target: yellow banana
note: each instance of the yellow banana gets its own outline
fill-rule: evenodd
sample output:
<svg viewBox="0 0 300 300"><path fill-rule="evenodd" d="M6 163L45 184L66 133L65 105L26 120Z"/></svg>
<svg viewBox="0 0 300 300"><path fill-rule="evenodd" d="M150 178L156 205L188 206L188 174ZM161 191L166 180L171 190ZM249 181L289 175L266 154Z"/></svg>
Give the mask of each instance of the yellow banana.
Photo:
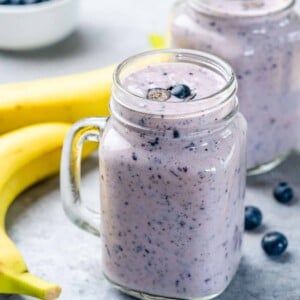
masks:
<svg viewBox="0 0 300 300"><path fill-rule="evenodd" d="M0 86L0 134L6 132L22 127L38 123L59 122L63 122L72 123L82 118L89 116L107 116L109 113L108 106L114 66L110 66L102 69L85 73L57 78L46 79L13 84L8 84Z"/></svg>
<svg viewBox="0 0 300 300"><path fill-rule="evenodd" d="M149 37L149 41L152 48L155 49L161 49L166 48L167 44L167 40L163 35L157 34L151 34Z"/></svg>
<svg viewBox="0 0 300 300"><path fill-rule="evenodd" d="M29 273L21 255L7 235L5 229L5 219L8 208L13 201L20 193L33 184L43 179L55 174L59 171L61 151L64 138L71 125L60 123L50 123L48 124L39 124L20 129L4 135L0 137L0 164L2 172L0 179L0 294L24 294L46 300L58 299L61 289L57 286L40 279ZM83 155L85 156L96 148L94 143L88 143Z"/></svg>

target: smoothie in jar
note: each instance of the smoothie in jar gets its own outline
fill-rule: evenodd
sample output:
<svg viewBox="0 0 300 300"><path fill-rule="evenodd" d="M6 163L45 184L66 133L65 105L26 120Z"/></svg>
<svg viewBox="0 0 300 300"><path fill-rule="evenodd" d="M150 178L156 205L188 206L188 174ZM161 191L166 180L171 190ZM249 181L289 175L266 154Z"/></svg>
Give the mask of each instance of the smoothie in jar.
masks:
<svg viewBox="0 0 300 300"><path fill-rule="evenodd" d="M220 59L202 52L183 50L166 50L145 53L126 61L116 70L111 102L111 117L102 137L100 149L101 195L103 254L103 271L108 280L121 290L142 299L210 299L223 292L232 279L238 267L241 256L241 246L244 223L244 201L246 162L246 122L238 110L238 103L236 95L236 80L230 67Z"/></svg>
<svg viewBox="0 0 300 300"><path fill-rule="evenodd" d="M268 171L282 161L297 143L297 129L299 125L299 116L300 79L298 72L300 65L300 18L294 10L294 0L288 0L213 0L209 1L199 0L186 0L175 8L171 24L171 46L209 51L227 60L234 67L239 83L238 95L240 100L240 108L248 122L248 133L247 166L252 174Z"/></svg>

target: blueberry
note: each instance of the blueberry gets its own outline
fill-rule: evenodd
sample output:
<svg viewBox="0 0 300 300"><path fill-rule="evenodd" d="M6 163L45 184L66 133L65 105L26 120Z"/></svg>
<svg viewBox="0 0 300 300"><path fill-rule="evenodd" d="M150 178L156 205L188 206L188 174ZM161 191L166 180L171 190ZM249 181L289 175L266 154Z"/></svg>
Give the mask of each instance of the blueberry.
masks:
<svg viewBox="0 0 300 300"><path fill-rule="evenodd" d="M11 5L22 5L22 3L23 5L22 0L11 0L9 1Z"/></svg>
<svg viewBox="0 0 300 300"><path fill-rule="evenodd" d="M23 4L27 5L34 4L41 2L42 1L36 0L22 0Z"/></svg>
<svg viewBox="0 0 300 300"><path fill-rule="evenodd" d="M171 92L168 90L161 88L151 88L153 89L149 89L147 93L147 99L151 100L162 101L166 101L171 98Z"/></svg>
<svg viewBox="0 0 300 300"><path fill-rule="evenodd" d="M288 244L288 241L286 237L282 233L276 232L270 232L265 235L262 240L261 245L266 254L270 256L278 256L282 254L287 248Z"/></svg>
<svg viewBox="0 0 300 300"><path fill-rule="evenodd" d="M287 183L283 182L279 184L274 188L273 195L276 200L281 203L286 204L292 201L292 200L294 196L293 190Z"/></svg>
<svg viewBox="0 0 300 300"><path fill-rule="evenodd" d="M179 84L171 88L171 91L172 95L180 99L185 99L191 96L191 90L188 86L183 84Z"/></svg>
<svg viewBox="0 0 300 300"><path fill-rule="evenodd" d="M48 1L50 0L0 0L0 6L1 4L4 5L26 5L35 4Z"/></svg>
<svg viewBox="0 0 300 300"><path fill-rule="evenodd" d="M262 222L263 216L261 212L257 207L251 206L246 206L245 211L245 230L252 230L260 226Z"/></svg>

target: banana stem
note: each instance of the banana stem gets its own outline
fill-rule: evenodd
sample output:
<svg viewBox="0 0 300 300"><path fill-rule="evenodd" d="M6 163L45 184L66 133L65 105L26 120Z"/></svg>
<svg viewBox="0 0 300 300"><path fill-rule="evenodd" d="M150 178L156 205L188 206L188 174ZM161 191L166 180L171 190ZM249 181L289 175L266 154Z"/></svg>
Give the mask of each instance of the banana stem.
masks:
<svg viewBox="0 0 300 300"><path fill-rule="evenodd" d="M61 288L55 285L49 283L27 272L19 274L11 271L0 265L0 293L7 294L21 294L30 296L38 298L44 300L53 300L58 298L61 292Z"/></svg>

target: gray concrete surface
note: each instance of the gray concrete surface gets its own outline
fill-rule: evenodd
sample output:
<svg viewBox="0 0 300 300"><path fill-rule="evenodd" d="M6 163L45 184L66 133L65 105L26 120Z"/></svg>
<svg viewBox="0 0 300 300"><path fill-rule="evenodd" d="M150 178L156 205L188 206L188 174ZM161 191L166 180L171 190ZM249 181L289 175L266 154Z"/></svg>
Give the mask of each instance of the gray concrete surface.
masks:
<svg viewBox="0 0 300 300"><path fill-rule="evenodd" d="M63 289L61 300L126 300L133 299L115 290L106 282L101 273L101 240L93 237L76 228L68 221L62 210L57 176L32 188L23 194L12 207L9 213L7 225L10 234L23 254L31 271L36 274L61 285ZM300 300L300 179L300 156L294 153L280 168L269 174L249 180L246 198L246 202L260 207L264 214L264 226L257 231L246 235L243 249L244 255L237 275L231 285L218 300ZM23 53L9 52L0 52L0 82L10 82L65 74L92 69L117 62L130 55L148 48L147 34L154 31L163 32L166 25L167 12L173 0L156 1L144 0L82 0L81 23L79 30L65 41L47 49ZM272 230L278 230L284 232L290 240L288 251L280 259L271 259L265 256L260 247L260 243L263 233ZM91 205L98 207L97 161L94 157L84 163L83 196L91 200ZM290 182L295 188L298 198L289 206L283 206L275 202L272 197L272 187L281 180ZM23 300L32 298L17 296L0 296L0 299Z"/></svg>

